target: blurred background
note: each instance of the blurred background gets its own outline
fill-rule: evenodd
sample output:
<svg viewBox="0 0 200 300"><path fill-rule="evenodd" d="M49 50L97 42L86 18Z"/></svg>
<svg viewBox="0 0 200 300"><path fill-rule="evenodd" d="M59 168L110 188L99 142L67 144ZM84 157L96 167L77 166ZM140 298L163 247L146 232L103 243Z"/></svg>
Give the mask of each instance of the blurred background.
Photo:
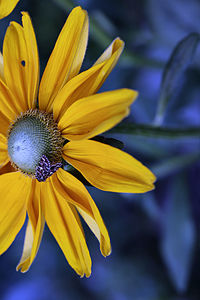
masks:
<svg viewBox="0 0 200 300"><path fill-rule="evenodd" d="M42 73L57 37L71 9L78 4L88 11L90 19L90 35L87 52L82 70L89 68L114 38L120 36L125 42L125 50L119 62L101 89L103 91L125 87L139 90L139 97L132 107L130 116L120 125L104 136L116 138L124 143L124 150L148 166L157 176L156 190L143 195L106 193L91 187L88 188L99 208L111 237L112 254L105 259L101 256L98 243L88 228L84 226L88 245L93 262L92 274L89 279L80 279L68 265L54 238L46 228L38 254L29 272L24 275L14 270L20 258L23 245L24 228L8 251L0 257L0 300L76 300L93 299L102 300L200 300L200 294L200 124L200 52L198 31L200 31L200 2L196 0L82 0L78 1L58 0L21 0L11 15L0 21L0 38L2 43L6 29L11 20L21 21L20 11L25 10L31 15L38 43Z"/></svg>

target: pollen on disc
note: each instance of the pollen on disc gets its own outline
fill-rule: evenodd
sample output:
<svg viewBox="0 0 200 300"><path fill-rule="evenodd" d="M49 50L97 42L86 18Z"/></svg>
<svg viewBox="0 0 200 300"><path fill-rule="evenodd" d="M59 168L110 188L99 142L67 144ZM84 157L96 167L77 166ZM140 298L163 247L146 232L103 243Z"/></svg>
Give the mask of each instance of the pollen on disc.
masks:
<svg viewBox="0 0 200 300"><path fill-rule="evenodd" d="M49 148L51 144L49 134L45 126L36 118L32 117L28 117L20 120L15 124L10 133L8 141L8 151L12 161L23 171L29 173L34 173L35 169L39 162L43 154L49 151Z"/></svg>

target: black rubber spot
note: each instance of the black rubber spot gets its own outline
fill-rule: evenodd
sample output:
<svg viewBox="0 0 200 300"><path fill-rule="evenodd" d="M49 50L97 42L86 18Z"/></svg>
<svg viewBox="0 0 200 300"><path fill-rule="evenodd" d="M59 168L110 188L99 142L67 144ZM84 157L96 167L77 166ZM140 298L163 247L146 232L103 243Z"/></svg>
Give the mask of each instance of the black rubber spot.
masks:
<svg viewBox="0 0 200 300"><path fill-rule="evenodd" d="M25 66L25 61L23 60L22 59L21 63L24 68Z"/></svg>

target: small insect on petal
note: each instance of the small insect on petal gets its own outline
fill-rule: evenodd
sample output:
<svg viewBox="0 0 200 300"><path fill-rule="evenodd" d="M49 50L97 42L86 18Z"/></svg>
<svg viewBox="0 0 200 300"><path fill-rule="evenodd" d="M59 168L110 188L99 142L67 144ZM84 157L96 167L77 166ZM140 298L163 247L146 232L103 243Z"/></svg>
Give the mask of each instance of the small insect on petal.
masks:
<svg viewBox="0 0 200 300"><path fill-rule="evenodd" d="M24 68L25 67L26 63L24 59L23 61L22 59L21 64Z"/></svg>

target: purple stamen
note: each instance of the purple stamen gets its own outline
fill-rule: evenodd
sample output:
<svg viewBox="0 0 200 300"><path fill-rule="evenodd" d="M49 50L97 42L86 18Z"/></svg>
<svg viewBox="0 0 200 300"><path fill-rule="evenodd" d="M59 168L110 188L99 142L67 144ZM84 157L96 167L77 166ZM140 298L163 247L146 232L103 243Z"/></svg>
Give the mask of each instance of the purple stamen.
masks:
<svg viewBox="0 0 200 300"><path fill-rule="evenodd" d="M43 154L38 165L36 168L35 177L39 182L43 182L54 173L62 166L62 163L59 163L51 164L48 158L44 155Z"/></svg>

